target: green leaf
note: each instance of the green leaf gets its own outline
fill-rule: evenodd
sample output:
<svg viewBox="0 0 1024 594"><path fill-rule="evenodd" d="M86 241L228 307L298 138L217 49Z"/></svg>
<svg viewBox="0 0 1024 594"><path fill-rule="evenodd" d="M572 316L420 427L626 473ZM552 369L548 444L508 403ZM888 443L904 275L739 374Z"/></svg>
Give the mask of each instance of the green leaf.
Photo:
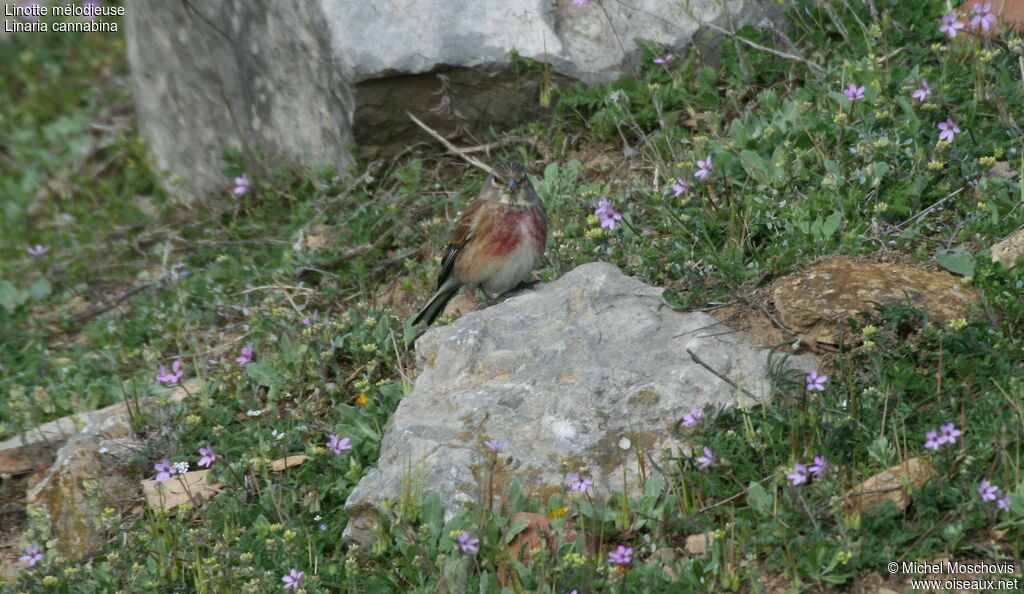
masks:
<svg viewBox="0 0 1024 594"><path fill-rule="evenodd" d="M50 295L52 291L52 284L45 278L40 278L30 287L28 292L34 299L38 300Z"/></svg>
<svg viewBox="0 0 1024 594"><path fill-rule="evenodd" d="M825 219L821 228L823 236L822 239L830 237L838 230L842 220L842 216L840 212L834 212Z"/></svg>
<svg viewBox="0 0 1024 594"><path fill-rule="evenodd" d="M9 281L4 280L0 282L0 303L6 310L14 310L21 302L20 298L21 294L15 285Z"/></svg>
<svg viewBox="0 0 1024 594"><path fill-rule="evenodd" d="M747 501L749 505L762 515L767 516L771 516L772 500L766 490L759 484L754 483L749 486L747 497Z"/></svg>
<svg viewBox="0 0 1024 594"><path fill-rule="evenodd" d="M269 365L261 362L249 362L245 367L246 374L258 384L267 387L273 387L278 385L282 380L280 374Z"/></svg>
<svg viewBox="0 0 1024 594"><path fill-rule="evenodd" d="M936 262L941 266L952 273L964 276L973 276L975 269L974 259L972 254L963 248L957 248L950 250L943 250L936 255Z"/></svg>
<svg viewBox="0 0 1024 594"><path fill-rule="evenodd" d="M508 544L521 532L530 524L529 520L525 519L521 519L514 522L507 531L503 539L504 544Z"/></svg>

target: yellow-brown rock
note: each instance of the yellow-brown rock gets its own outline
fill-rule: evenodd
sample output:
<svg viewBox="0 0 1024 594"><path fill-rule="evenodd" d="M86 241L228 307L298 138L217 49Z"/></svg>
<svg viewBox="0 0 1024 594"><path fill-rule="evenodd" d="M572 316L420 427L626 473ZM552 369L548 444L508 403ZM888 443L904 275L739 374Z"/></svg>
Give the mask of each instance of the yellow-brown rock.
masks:
<svg viewBox="0 0 1024 594"><path fill-rule="evenodd" d="M978 298L974 292L962 286L962 278L943 272L931 272L908 266L886 263L859 262L848 258L835 258L816 263L802 272L781 278L773 286L774 303L784 324L810 342L837 343L837 328L845 327L845 319L857 317L859 313L875 311L875 302L887 306L905 304L921 309L939 322L965 316L969 305Z"/></svg>
<svg viewBox="0 0 1024 594"><path fill-rule="evenodd" d="M1018 259L1024 255L1024 227L1021 227L1006 237L991 246L990 250L992 260L996 262L1000 262L1009 269L1014 268Z"/></svg>
<svg viewBox="0 0 1024 594"><path fill-rule="evenodd" d="M937 473L928 461L920 458L913 458L890 468L869 478L849 491L844 497L844 505L847 511L863 513L885 500L893 501L901 510L905 510L909 502L910 490L920 488L925 482Z"/></svg>

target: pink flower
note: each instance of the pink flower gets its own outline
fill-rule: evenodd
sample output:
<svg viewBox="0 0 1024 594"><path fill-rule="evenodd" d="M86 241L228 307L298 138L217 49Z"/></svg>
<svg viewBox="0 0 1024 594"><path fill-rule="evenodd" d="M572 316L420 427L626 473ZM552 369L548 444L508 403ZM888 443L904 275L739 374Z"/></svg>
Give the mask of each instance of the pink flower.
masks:
<svg viewBox="0 0 1024 594"><path fill-rule="evenodd" d="M824 391L825 387L824 385L829 376L825 375L819 375L817 370L812 370L805 378L805 387L806 391Z"/></svg>
<svg viewBox="0 0 1024 594"><path fill-rule="evenodd" d="M246 347L241 348L241 355L234 360L240 364L240 365L244 365L252 361L252 357L254 353L253 349Z"/></svg>
<svg viewBox="0 0 1024 594"><path fill-rule="evenodd" d="M988 32L997 19L997 16L991 12L992 6L992 2L987 2L982 5L981 3L975 3L972 8L973 15L970 21L971 26L975 28L981 28L984 32Z"/></svg>
<svg viewBox="0 0 1024 594"><path fill-rule="evenodd" d="M154 479L160 482L166 482L174 475L178 473L178 469L168 461L170 459L165 458L158 462L154 467L158 474Z"/></svg>
<svg viewBox="0 0 1024 594"><path fill-rule="evenodd" d="M26 252L33 256L42 256L50 250L50 246L44 246L37 244L26 248Z"/></svg>
<svg viewBox="0 0 1024 594"><path fill-rule="evenodd" d="M339 440L336 434L331 434L327 443L327 447L333 451L336 455L340 455L343 450L353 449L352 448L349 437L345 437Z"/></svg>
<svg viewBox="0 0 1024 594"><path fill-rule="evenodd" d="M609 203L606 197L602 197L595 212L595 214L600 218L600 227L612 230L616 228L617 222L623 218L621 214L616 211Z"/></svg>
<svg viewBox="0 0 1024 594"><path fill-rule="evenodd" d="M582 477L578 474L573 473L566 476L570 482L570 490L580 492L586 492L593 484L593 480L586 477Z"/></svg>
<svg viewBox="0 0 1024 594"><path fill-rule="evenodd" d="M996 504L998 508L1004 511L1008 511L1010 509L1011 501L1008 494L1003 494L996 500Z"/></svg>
<svg viewBox="0 0 1024 594"><path fill-rule="evenodd" d="M966 26L958 20L958 15L954 12L943 16L939 19L942 24L940 27L940 31L948 34L950 38L956 38L958 29L962 29Z"/></svg>
<svg viewBox="0 0 1024 594"><path fill-rule="evenodd" d="M658 64L666 64L674 60L675 56L671 53L667 53L662 56L658 58L653 59L653 63Z"/></svg>
<svg viewBox="0 0 1024 594"><path fill-rule="evenodd" d="M85 0L82 4L84 14L83 17L89 20L94 20L100 13L100 3L96 0Z"/></svg>
<svg viewBox="0 0 1024 594"><path fill-rule="evenodd" d="M953 423L949 423L940 427L941 435L939 438L940 443L947 443L954 444L957 438L963 433L955 427Z"/></svg>
<svg viewBox="0 0 1024 594"><path fill-rule="evenodd" d="M694 175L699 178L703 179L710 174L712 167L712 157L708 156L705 160L698 160L697 165L699 169Z"/></svg>
<svg viewBox="0 0 1024 594"><path fill-rule="evenodd" d="M938 451L938 450L944 442L939 440L938 431L934 430L926 431L926 441L924 445L925 448L935 450L933 451Z"/></svg>
<svg viewBox="0 0 1024 594"><path fill-rule="evenodd" d="M163 383L178 383L184 373L180 360L174 362L172 366L172 372L169 374L165 366L160 366L158 375L157 376L157 381Z"/></svg>
<svg viewBox="0 0 1024 594"><path fill-rule="evenodd" d="M297 589L301 586L301 581L305 576L305 572L292 568L287 575L282 577L283 587L287 589Z"/></svg>
<svg viewBox="0 0 1024 594"><path fill-rule="evenodd" d="M608 562L612 564L623 565L631 563L633 550L632 548L619 545L615 551L610 551L608 554Z"/></svg>
<svg viewBox="0 0 1024 594"><path fill-rule="evenodd" d="M316 309L311 316L303 319L302 322L305 325L309 325L315 320L318 318L318 309Z"/></svg>
<svg viewBox="0 0 1024 594"><path fill-rule="evenodd" d="M990 484L987 479L983 479L980 484L977 490L982 501L994 501L1001 495L1001 490L998 486Z"/></svg>
<svg viewBox="0 0 1024 594"><path fill-rule="evenodd" d="M681 177L676 178L676 183L672 187L673 192L675 197L679 196L688 190L688 179Z"/></svg>
<svg viewBox="0 0 1024 594"><path fill-rule="evenodd" d="M585 6L588 0L573 0L573 4L577 7L580 7Z"/></svg>
<svg viewBox="0 0 1024 594"><path fill-rule="evenodd" d="M794 472L787 474L787 478L791 483L793 485L799 485L807 481L809 477L807 466L800 463L796 463Z"/></svg>
<svg viewBox="0 0 1024 594"><path fill-rule="evenodd" d="M688 427L694 426L699 422L703 415L703 410L699 408L693 408L687 413L682 417L681 425Z"/></svg>
<svg viewBox="0 0 1024 594"><path fill-rule="evenodd" d="M232 192L235 197L240 197L247 193L251 186L251 182L247 174L244 174L240 177L234 178L235 187Z"/></svg>
<svg viewBox="0 0 1024 594"><path fill-rule="evenodd" d="M807 469L815 476L820 476L827 468L827 464L826 460L824 456L815 456L813 461L814 463Z"/></svg>
<svg viewBox="0 0 1024 594"><path fill-rule="evenodd" d="M490 440L483 443L494 452L499 452L505 448L509 443L506 441Z"/></svg>
<svg viewBox="0 0 1024 594"><path fill-rule="evenodd" d="M704 455L697 458L698 468L705 469L715 462L715 457L709 447L704 446L703 451Z"/></svg>
<svg viewBox="0 0 1024 594"><path fill-rule="evenodd" d="M457 538L457 541L459 549L464 552L469 552L476 553L479 549L479 545L478 547L479 539L477 538L473 538L467 531L463 531Z"/></svg>
<svg viewBox="0 0 1024 594"><path fill-rule="evenodd" d="M855 101L864 98L865 94L865 86L858 86L855 84L850 84L843 92L847 99L851 101Z"/></svg>
<svg viewBox="0 0 1024 594"><path fill-rule="evenodd" d="M217 456L210 445L199 449L199 452L202 456L197 465L201 467L209 468L213 462L217 460Z"/></svg>
<svg viewBox="0 0 1024 594"><path fill-rule="evenodd" d="M33 566L42 561L44 556L39 546L26 546L24 550L25 554L18 558L22 561L26 562L29 566Z"/></svg>
<svg viewBox="0 0 1024 594"><path fill-rule="evenodd" d="M928 84L926 80L922 79L920 82L921 86L912 93L912 97L917 99L921 102L925 102L927 98L931 95L933 91Z"/></svg>
<svg viewBox="0 0 1024 594"><path fill-rule="evenodd" d="M955 124L951 118L947 118L946 122L940 122L937 126L941 131L939 137L940 141L945 140L951 143L955 140L955 135L960 133L961 129Z"/></svg>

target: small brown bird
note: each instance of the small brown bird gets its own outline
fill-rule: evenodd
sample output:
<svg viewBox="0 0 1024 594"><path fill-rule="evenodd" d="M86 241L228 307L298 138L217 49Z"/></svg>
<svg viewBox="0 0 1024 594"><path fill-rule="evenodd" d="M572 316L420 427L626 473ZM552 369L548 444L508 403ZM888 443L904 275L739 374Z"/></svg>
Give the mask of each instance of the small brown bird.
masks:
<svg viewBox="0 0 1024 594"><path fill-rule="evenodd" d="M438 276L437 290L428 303L413 321L414 325L421 322L432 323L461 287L480 288L487 294L500 295L516 287L520 282L541 260L547 241L547 224L544 206L527 177L525 168L519 163L507 162L495 166L477 197L471 202L459 218L447 247Z"/></svg>

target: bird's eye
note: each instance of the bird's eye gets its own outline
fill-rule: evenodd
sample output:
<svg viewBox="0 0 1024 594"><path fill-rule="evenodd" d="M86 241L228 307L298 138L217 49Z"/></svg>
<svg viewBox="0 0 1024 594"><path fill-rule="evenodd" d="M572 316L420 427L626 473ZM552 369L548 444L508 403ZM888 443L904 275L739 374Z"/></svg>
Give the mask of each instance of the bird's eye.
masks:
<svg viewBox="0 0 1024 594"><path fill-rule="evenodd" d="M492 177L491 180L492 185L499 188L503 186L502 182L497 179L497 177Z"/></svg>
<svg viewBox="0 0 1024 594"><path fill-rule="evenodd" d="M513 190L517 190L519 188L520 182L513 180L509 181L507 185L509 189Z"/></svg>

